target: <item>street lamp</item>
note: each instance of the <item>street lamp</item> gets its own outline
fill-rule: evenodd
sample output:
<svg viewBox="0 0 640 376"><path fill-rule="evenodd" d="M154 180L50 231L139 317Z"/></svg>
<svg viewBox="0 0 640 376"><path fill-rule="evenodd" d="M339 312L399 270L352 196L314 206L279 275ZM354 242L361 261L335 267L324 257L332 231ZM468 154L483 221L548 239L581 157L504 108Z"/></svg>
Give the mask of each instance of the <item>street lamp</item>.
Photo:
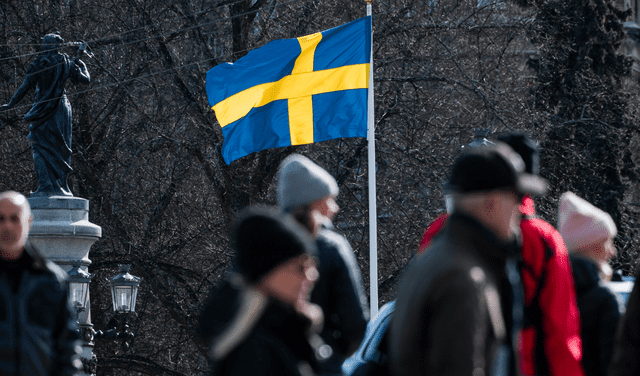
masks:
<svg viewBox="0 0 640 376"><path fill-rule="evenodd" d="M106 338L115 338L123 340L122 346L125 351L129 349L129 342L134 338L135 334L129 331L130 327L128 323L130 314L135 314L135 309L138 290L142 278L134 276L129 273L130 265L119 264L120 274L110 279L110 283L114 315L107 326L111 328L105 331L100 330L95 333L95 338L101 339Z"/></svg>
<svg viewBox="0 0 640 376"><path fill-rule="evenodd" d="M71 260L72 268L68 273L69 277L69 299L78 314L86 309L89 285L91 281L92 275L82 269L81 270L82 260Z"/></svg>
<svg viewBox="0 0 640 376"><path fill-rule="evenodd" d="M136 301L138 289L141 281L141 278L134 276L129 273L130 265L119 265L120 270L120 274L110 280L112 299L114 312L119 313L126 313L135 312Z"/></svg>

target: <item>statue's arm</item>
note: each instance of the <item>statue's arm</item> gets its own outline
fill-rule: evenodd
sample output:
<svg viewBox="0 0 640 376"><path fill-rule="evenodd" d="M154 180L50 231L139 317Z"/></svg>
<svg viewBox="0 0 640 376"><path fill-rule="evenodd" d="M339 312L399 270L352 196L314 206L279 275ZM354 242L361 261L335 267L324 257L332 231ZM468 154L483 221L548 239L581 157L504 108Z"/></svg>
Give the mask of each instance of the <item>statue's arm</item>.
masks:
<svg viewBox="0 0 640 376"><path fill-rule="evenodd" d="M76 81L75 83L85 84L85 85L90 83L90 75L88 70L85 64L81 59L75 58L74 63L76 67L77 68L75 77Z"/></svg>
<svg viewBox="0 0 640 376"><path fill-rule="evenodd" d="M0 109L4 109L13 107L16 104L26 95L33 85L33 75L28 72L23 82L11 99L8 104L0 106Z"/></svg>

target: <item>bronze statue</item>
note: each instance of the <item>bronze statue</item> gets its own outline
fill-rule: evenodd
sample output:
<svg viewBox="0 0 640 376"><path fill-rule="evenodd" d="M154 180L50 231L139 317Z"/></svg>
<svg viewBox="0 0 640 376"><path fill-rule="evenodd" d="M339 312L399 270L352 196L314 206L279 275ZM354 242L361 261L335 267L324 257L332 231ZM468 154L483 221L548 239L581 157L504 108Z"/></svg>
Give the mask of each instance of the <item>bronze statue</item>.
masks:
<svg viewBox="0 0 640 376"><path fill-rule="evenodd" d="M0 106L0 110L12 107L20 101L31 89L35 87L35 99L31 109L23 118L30 122L28 139L32 145L35 170L39 185L37 190L32 196L48 196L57 195L72 196L67 181L68 176L72 169L70 165L72 129L72 111L70 103L66 96L65 85L68 78L74 83L86 84L90 83L90 75L84 63L77 57L73 59L58 50L64 45L64 39L56 34L46 34L42 40L42 51L27 69L26 76L22 84L13 96L8 104Z"/></svg>

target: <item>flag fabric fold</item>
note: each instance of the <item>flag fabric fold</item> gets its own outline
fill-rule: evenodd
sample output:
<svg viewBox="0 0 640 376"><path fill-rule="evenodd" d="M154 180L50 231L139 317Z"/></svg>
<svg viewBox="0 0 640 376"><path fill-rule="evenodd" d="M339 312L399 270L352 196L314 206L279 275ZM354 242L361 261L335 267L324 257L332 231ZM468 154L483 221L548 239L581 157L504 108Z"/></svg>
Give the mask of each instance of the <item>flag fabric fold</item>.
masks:
<svg viewBox="0 0 640 376"><path fill-rule="evenodd" d="M234 63L223 63L209 70L206 77L206 89L210 106L214 110L224 136L222 153L226 163L258 151L271 148L314 143L343 137L367 137L367 90L369 85L371 17L368 16L335 28L298 38L273 41L249 53Z"/></svg>

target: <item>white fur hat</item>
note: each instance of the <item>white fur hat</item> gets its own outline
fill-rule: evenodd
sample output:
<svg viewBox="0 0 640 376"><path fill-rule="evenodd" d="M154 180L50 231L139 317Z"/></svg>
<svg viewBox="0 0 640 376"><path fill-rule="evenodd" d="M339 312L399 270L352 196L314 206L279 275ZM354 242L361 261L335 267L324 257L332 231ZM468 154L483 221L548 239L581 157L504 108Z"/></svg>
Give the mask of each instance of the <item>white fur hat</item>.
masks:
<svg viewBox="0 0 640 376"><path fill-rule="evenodd" d="M615 224L610 215L571 192L565 192L560 199L560 207L558 217L558 230L565 242L568 251L574 251L589 245L615 237L617 233L617 229Z"/></svg>

